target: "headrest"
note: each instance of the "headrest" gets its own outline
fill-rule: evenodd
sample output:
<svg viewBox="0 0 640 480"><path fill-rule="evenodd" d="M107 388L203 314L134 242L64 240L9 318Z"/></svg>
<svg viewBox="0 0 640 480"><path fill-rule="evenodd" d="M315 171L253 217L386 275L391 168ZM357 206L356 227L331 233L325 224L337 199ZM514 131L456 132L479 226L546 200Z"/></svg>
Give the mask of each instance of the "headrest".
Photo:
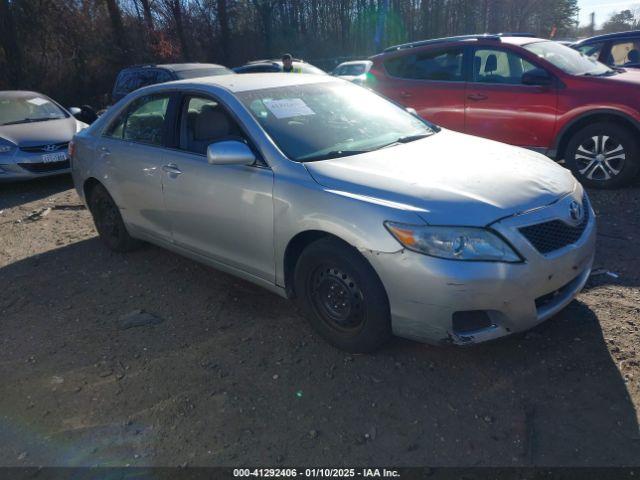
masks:
<svg viewBox="0 0 640 480"><path fill-rule="evenodd" d="M209 105L205 105L195 119L194 132L194 139L200 141L216 139L229 135L230 125L225 113L218 108Z"/></svg>
<svg viewBox="0 0 640 480"><path fill-rule="evenodd" d="M497 70L497 57L495 54L491 54L487 57L484 69L485 73L493 72Z"/></svg>

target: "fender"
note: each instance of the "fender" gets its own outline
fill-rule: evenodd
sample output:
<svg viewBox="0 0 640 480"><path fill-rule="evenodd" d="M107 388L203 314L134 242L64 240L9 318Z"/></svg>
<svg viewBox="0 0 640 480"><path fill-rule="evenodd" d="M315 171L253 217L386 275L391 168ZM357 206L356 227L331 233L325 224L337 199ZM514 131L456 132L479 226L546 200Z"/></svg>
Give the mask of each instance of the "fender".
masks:
<svg viewBox="0 0 640 480"><path fill-rule="evenodd" d="M579 122L592 117L604 115L609 115L617 117L630 123L640 132L640 120L637 119L630 113L620 110L608 108L599 108L595 109L590 109L577 114L570 120L564 124L557 134L551 149L552 152L557 153L566 133Z"/></svg>

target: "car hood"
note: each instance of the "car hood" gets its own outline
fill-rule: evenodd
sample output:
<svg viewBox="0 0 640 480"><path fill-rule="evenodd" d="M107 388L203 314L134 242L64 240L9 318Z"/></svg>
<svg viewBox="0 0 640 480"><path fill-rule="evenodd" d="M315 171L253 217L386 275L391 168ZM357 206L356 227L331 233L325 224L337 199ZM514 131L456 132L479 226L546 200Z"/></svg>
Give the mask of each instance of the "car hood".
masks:
<svg viewBox="0 0 640 480"><path fill-rule="evenodd" d="M640 84L640 71L636 68L624 68L624 71L611 76L601 77L588 77L592 79L611 81L614 81L633 85L636 89Z"/></svg>
<svg viewBox="0 0 640 480"><path fill-rule="evenodd" d="M37 146L47 144L61 143L70 141L78 128L78 123L74 117L69 118L39 122L0 126L0 137L15 145L22 147Z"/></svg>
<svg viewBox="0 0 640 480"><path fill-rule="evenodd" d="M363 200L414 211L428 223L443 225L485 226L501 218L550 204L574 190L577 183L571 172L544 156L527 150L472 136L444 130L424 139L363 154L321 161L305 163L306 168L317 182L335 193L359 198Z"/></svg>

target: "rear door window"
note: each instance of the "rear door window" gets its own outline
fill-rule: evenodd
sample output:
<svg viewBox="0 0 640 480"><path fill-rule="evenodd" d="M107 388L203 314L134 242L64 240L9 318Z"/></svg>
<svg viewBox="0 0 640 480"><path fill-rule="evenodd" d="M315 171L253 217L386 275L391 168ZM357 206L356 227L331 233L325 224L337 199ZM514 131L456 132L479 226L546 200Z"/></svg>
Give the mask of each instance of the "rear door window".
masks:
<svg viewBox="0 0 640 480"><path fill-rule="evenodd" d="M441 81L463 81L463 48L456 47L448 49L430 51L413 54L405 55L387 60L384 65L388 73L393 76L407 79Z"/></svg>
<svg viewBox="0 0 640 480"><path fill-rule="evenodd" d="M123 114L119 116L107 130L104 136L134 142L160 146L163 144L163 140L165 128L165 122L170 98L170 94L157 94L143 97L136 100L129 106Z"/></svg>

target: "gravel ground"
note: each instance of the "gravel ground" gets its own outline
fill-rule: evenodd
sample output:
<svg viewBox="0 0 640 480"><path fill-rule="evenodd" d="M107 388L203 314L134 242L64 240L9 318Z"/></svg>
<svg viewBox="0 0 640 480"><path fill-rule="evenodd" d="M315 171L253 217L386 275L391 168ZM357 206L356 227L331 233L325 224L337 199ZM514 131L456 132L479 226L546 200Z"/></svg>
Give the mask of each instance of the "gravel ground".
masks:
<svg viewBox="0 0 640 480"><path fill-rule="evenodd" d="M0 465L367 465L576 465L593 466L640 465L640 205L640 188L590 193L600 219L596 267L615 273L593 276L584 292L563 312L530 332L470 348L434 347L397 339L374 355L350 355L337 351L316 337L291 303L257 287L151 245L127 255L109 253L98 240L88 212L82 206L67 177L0 187ZM144 311L142 326L128 313Z"/></svg>

